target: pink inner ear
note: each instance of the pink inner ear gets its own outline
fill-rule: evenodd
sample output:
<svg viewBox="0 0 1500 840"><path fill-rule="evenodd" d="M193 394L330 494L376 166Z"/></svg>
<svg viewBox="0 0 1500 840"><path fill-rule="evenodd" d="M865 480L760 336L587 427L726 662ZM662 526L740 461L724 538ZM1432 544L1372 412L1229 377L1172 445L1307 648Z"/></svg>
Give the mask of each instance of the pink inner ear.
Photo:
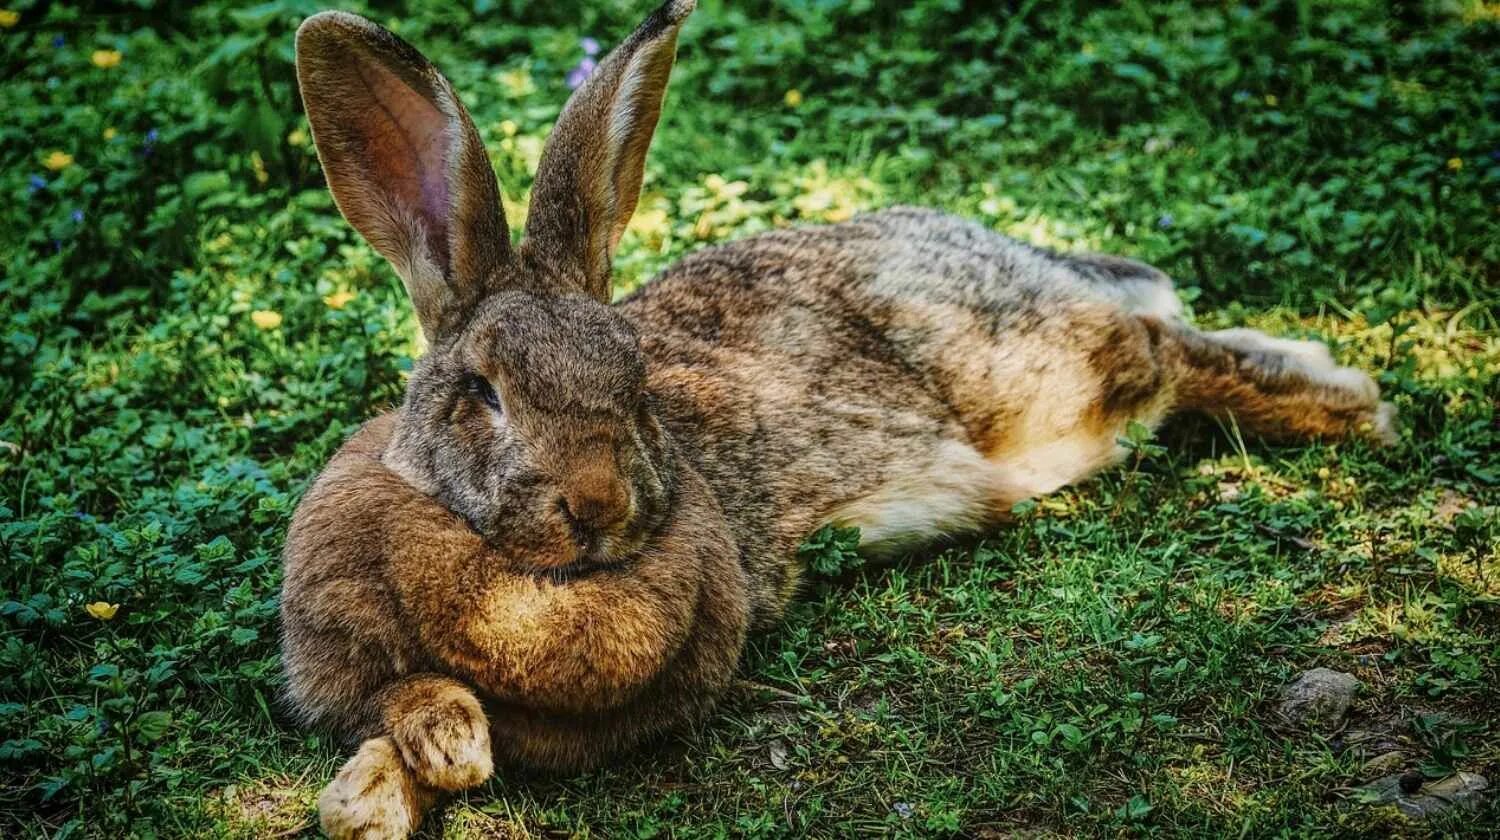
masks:
<svg viewBox="0 0 1500 840"><path fill-rule="evenodd" d="M429 252L446 273L450 262L447 228L452 209L448 187L449 119L436 105L404 82L399 76L375 61L358 60L358 72L371 98L356 116L371 176L379 181L376 190L390 196L402 213L416 216L424 226Z"/></svg>

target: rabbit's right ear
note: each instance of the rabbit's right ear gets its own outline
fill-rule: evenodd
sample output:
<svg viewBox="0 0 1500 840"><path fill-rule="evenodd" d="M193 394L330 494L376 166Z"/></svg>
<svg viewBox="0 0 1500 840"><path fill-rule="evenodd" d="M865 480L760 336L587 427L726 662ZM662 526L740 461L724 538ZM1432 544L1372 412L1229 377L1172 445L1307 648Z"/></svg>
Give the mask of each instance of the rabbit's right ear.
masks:
<svg viewBox="0 0 1500 840"><path fill-rule="evenodd" d="M448 82L424 56L390 32L358 16L341 12L323 12L306 19L296 34L296 62L299 87L329 187L344 217L391 263L404 282L428 339L458 327L468 309L508 273L513 256L495 178L474 124Z"/></svg>

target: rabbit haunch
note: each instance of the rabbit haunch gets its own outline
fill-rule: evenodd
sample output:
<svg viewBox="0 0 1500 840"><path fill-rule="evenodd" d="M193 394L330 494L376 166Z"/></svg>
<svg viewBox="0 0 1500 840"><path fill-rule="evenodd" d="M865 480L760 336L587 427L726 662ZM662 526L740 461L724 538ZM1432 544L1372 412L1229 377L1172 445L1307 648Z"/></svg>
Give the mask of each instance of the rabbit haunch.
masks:
<svg viewBox="0 0 1500 840"><path fill-rule="evenodd" d="M937 446L931 460L856 499L844 503L829 515L829 522L860 527L862 549L876 552L897 550L986 526L1018 501L1054 491L1117 461L1125 452L1117 442L1131 419L1155 426L1171 408L1164 392L1101 417L1098 410L1115 376L1099 362L1104 349L1047 328L1040 308L1034 312L1037 328L1022 342L996 343L996 313L1021 314L1027 296L1038 302L1053 297L1078 303L1068 322L1075 329L1091 317L1113 325L1123 313L1162 320L1179 317L1181 308L1166 278L1143 266L1105 257L1102 262L1133 272L1101 283L1078 271L1076 266L976 228L969 244L986 256L967 270L990 271L1014 278L1005 294L997 293L1002 283L981 281L973 290L979 299L956 301L928 294L946 284L934 274L952 266L932 262L923 225L935 222L946 234L955 235L952 219L896 209L889 219L870 218L884 231L901 238L904 246L884 252L877 246L868 251L872 265L867 294L884 300L891 334L908 333L907 345L929 349L932 355L912 360L943 376L959 415L979 415L962 434ZM1125 346L1116 362L1127 369L1142 363ZM1002 405L1019 406L1019 413L988 417L987 408ZM935 250L948 253L952 242L939 238Z"/></svg>
<svg viewBox="0 0 1500 840"><path fill-rule="evenodd" d="M992 524L1018 500L1055 491L1121 459L1125 451L1118 442L1131 420L1154 427L1182 402L1178 380L1191 378L1193 359L1177 339L1195 334L1183 321L1169 278L1147 265L1105 255L1062 256L1013 241L973 223L922 208L896 208L833 227L787 231L690 255L639 296L649 302L667 294L698 299L692 311L680 301L656 303L676 322L695 323L696 338L713 341L722 356L746 335L746 351L732 365L743 375L757 370L758 422L769 428L804 429L813 415L824 425L816 435L779 441L778 448L799 453L804 463L781 467L821 486L847 489L868 485L860 494L836 500L814 527L827 522L859 526L865 551L892 551ZM1377 395L1367 374L1334 365L1323 345L1272 338L1245 329L1212 334L1257 362L1374 405ZM886 452L870 445L857 472L849 469L870 442L858 434L862 418L881 418L888 430L919 427L938 418L932 436ZM887 369L845 388L827 387L841 369L840 348L855 348L855 367L870 368L872 358ZM937 407L917 398L893 406L891 386L899 381L937 399ZM648 310L639 314L645 331L671 331ZM715 297L729 289L737 295L733 314ZM1376 411L1377 435L1388 432L1389 415ZM830 440L841 425L854 448ZM828 314L825 301L837 301L844 311ZM802 405L800 417L785 409Z"/></svg>

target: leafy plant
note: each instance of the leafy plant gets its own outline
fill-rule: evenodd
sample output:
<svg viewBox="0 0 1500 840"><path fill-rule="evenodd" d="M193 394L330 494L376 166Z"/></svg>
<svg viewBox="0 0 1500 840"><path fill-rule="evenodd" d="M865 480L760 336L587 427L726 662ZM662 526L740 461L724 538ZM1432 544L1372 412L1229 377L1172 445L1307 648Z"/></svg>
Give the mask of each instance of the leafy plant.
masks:
<svg viewBox="0 0 1500 840"><path fill-rule="evenodd" d="M824 526L807 538L799 548L799 554L808 569L819 575L834 577L859 569L864 563L858 552L861 530L857 527L843 527L830 524Z"/></svg>

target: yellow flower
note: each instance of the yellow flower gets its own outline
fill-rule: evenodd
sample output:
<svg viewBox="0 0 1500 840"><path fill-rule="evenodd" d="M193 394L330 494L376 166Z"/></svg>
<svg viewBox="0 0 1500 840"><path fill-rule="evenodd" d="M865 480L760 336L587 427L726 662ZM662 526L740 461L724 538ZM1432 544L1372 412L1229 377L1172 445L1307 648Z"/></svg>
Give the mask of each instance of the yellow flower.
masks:
<svg viewBox="0 0 1500 840"><path fill-rule="evenodd" d="M1446 164L1447 168L1452 171L1457 172L1462 170L1464 166L1464 161L1458 157L1453 157L1448 160Z"/></svg>
<svg viewBox="0 0 1500 840"><path fill-rule="evenodd" d="M824 213L824 220L835 223L845 221L849 219L854 215L855 211L854 207L842 206L838 206L830 209Z"/></svg>
<svg viewBox="0 0 1500 840"><path fill-rule="evenodd" d="M20 21L20 13L13 10L0 10L0 28L12 28Z"/></svg>
<svg viewBox="0 0 1500 840"><path fill-rule="evenodd" d="M748 189L748 183L744 181L738 181L728 182L721 176L717 174L709 174L704 181L705 187L717 198L724 200L731 200L744 194Z"/></svg>
<svg viewBox="0 0 1500 840"><path fill-rule="evenodd" d="M106 141L113 140L117 135L117 130L113 127L106 127L102 133L102 138Z"/></svg>
<svg viewBox="0 0 1500 840"><path fill-rule="evenodd" d="M96 601L85 606L85 611L92 617L101 621L108 621L114 618L119 608L119 604L112 604L102 601Z"/></svg>
<svg viewBox="0 0 1500 840"><path fill-rule="evenodd" d="M659 207L652 207L636 211L628 224L628 229L636 235L648 240L660 240L670 233L670 220L666 211Z"/></svg>
<svg viewBox="0 0 1500 840"><path fill-rule="evenodd" d="M346 290L342 290L323 297L324 303L329 307L336 310L341 310L351 301L356 297L356 293Z"/></svg>
<svg viewBox="0 0 1500 840"><path fill-rule="evenodd" d="M273 330L277 328L281 325L283 319L281 314L272 310L255 310L250 313L250 317L253 323L259 328L263 330Z"/></svg>
<svg viewBox="0 0 1500 840"><path fill-rule="evenodd" d="M536 91L534 82L527 68L522 67L505 70L496 75L496 79L505 90L511 98L521 98L527 96Z"/></svg>
<svg viewBox="0 0 1500 840"><path fill-rule="evenodd" d="M797 108L803 103L803 96L800 90L794 88L786 91L784 98L785 105L790 108Z"/></svg>
<svg viewBox="0 0 1500 840"><path fill-rule="evenodd" d="M1279 102L1278 97L1273 94L1265 94L1264 101L1266 105L1273 108L1277 106Z"/></svg>
<svg viewBox="0 0 1500 840"><path fill-rule="evenodd" d="M301 147L307 144L308 138L307 133L300 128L292 130L288 135L286 139L289 144L295 147Z"/></svg>
<svg viewBox="0 0 1500 840"><path fill-rule="evenodd" d="M499 129L505 137L514 137L518 131L518 126L514 121L506 119L499 124Z"/></svg>
<svg viewBox="0 0 1500 840"><path fill-rule="evenodd" d="M258 151L252 151L250 159L254 175L258 183L265 184L269 181L269 175L262 157Z"/></svg>
<svg viewBox="0 0 1500 840"><path fill-rule="evenodd" d="M122 54L119 50L97 50L92 53L91 58L92 63L97 67L105 69L113 68L121 62Z"/></svg>
<svg viewBox="0 0 1500 840"><path fill-rule="evenodd" d="M43 159L43 164L48 170L56 172L65 169L73 164L74 160L72 155L59 150L54 150Z"/></svg>

